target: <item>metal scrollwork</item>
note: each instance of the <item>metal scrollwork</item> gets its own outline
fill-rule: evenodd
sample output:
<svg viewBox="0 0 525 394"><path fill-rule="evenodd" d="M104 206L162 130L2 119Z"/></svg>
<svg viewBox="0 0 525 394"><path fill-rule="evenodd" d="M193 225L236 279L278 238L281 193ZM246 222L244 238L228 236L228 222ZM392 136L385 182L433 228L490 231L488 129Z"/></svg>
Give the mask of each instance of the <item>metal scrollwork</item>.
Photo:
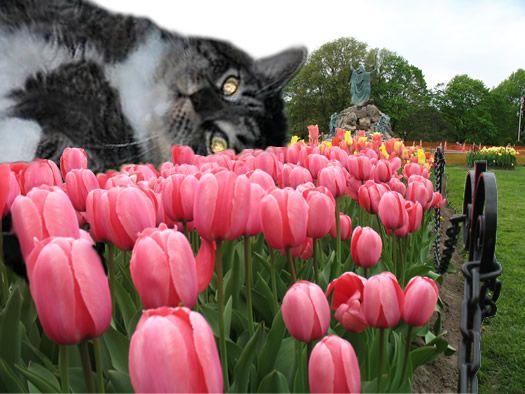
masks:
<svg viewBox="0 0 525 394"><path fill-rule="evenodd" d="M496 258L495 253L497 222L497 189L495 175L490 172L486 172L486 161L476 162L475 171L469 171L466 181L464 199L463 213L462 217L464 221L463 234L463 246L469 253L469 261L463 265L462 270L465 277L464 294L464 299L461 306L461 332L462 336L459 351L459 392L477 392L479 387L476 374L480 366L481 358L481 324L484 318L495 315L497 308L496 303L501 290L501 284L497 278L501 275L502 269Z"/></svg>
<svg viewBox="0 0 525 394"><path fill-rule="evenodd" d="M447 270L450 259L449 259L444 266L445 261L441 259L440 245L441 241L440 235L441 223L441 212L440 208L435 208L435 217L434 232L438 232L436 238L434 242L434 257L435 267L438 273L443 273ZM435 153L434 159L435 169L435 192L441 193L442 189L442 181L443 175L445 168L445 160L443 150L441 147L438 147ZM447 233L448 236L448 230Z"/></svg>

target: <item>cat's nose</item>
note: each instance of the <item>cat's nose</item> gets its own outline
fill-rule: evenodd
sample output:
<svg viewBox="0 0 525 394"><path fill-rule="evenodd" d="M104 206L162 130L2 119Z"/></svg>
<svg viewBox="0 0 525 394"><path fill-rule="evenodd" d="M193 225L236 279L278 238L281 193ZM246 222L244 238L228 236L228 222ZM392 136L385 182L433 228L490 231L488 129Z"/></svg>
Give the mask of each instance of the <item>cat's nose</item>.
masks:
<svg viewBox="0 0 525 394"><path fill-rule="evenodd" d="M189 96L195 111L199 113L201 116L206 117L216 112L221 110L223 107L223 102L219 98L214 90L210 88L205 88L200 90Z"/></svg>

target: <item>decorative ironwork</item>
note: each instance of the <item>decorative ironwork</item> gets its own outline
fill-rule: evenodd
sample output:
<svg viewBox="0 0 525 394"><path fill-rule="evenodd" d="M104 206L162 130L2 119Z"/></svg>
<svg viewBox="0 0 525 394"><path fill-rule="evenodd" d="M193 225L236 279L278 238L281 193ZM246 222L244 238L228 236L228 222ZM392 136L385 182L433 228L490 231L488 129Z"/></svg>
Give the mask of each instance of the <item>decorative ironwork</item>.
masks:
<svg viewBox="0 0 525 394"><path fill-rule="evenodd" d="M434 232L438 232L436 238L434 242L434 255L435 267L438 273L443 273L447 270L448 266L448 261L445 265L443 270L440 247L441 241L440 233L441 225L441 212L440 208L435 208L435 217ZM442 147L437 147L434 157L435 171L435 192L442 193L442 179L445 168L445 161L443 149Z"/></svg>
<svg viewBox="0 0 525 394"><path fill-rule="evenodd" d="M496 278L502 274L502 267L497 261L495 255L497 220L497 189L495 175L491 172L486 172L486 161L480 161L475 163L475 170L468 173L466 179L463 210L463 216L457 216L457 226L463 220L463 247L469 251L469 261L463 265L462 270L465 277L464 294L464 299L461 306L461 332L462 336L459 351L459 392L477 392L479 387L476 374L480 366L481 358L481 324L484 318L495 315L497 308L496 303L501 290L501 284Z"/></svg>

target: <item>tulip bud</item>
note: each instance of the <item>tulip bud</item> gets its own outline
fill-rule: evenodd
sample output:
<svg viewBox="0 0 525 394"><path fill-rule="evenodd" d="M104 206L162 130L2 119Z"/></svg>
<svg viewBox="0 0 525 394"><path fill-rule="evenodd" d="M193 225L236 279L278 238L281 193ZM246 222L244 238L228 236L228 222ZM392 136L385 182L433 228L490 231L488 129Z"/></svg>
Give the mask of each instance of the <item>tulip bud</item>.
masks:
<svg viewBox="0 0 525 394"><path fill-rule="evenodd" d="M381 198L378 208L378 212L382 223L388 229L394 229L401 228L405 223L405 215L406 211L404 198L398 192L389 191L384 194Z"/></svg>
<svg viewBox="0 0 525 394"><path fill-rule="evenodd" d="M304 342L309 342L313 340L318 339L325 335L328 330L330 322L330 312L328 302L321 288L316 284L305 281L298 281L289 288L284 297L282 304L282 311L283 319L288 330L293 337L298 340Z"/></svg>
<svg viewBox="0 0 525 394"><path fill-rule="evenodd" d="M184 307L162 308L144 311L130 342L129 353L129 370L131 382L136 392L193 392L198 393L223 392L223 381L220 361L212 330L204 318L198 313Z"/></svg>
<svg viewBox="0 0 525 394"><path fill-rule="evenodd" d="M342 213L340 213L340 222L341 240L344 241L350 238L352 233L352 222L350 217ZM337 239L337 234L336 223L334 219L332 226L330 230L330 235L333 239Z"/></svg>
<svg viewBox="0 0 525 394"><path fill-rule="evenodd" d="M33 162L23 167L19 174L18 178L20 186L21 194L26 195L33 187L37 187L42 185L57 186L62 187L62 179L60 171L55 163L51 160L35 159Z"/></svg>
<svg viewBox="0 0 525 394"><path fill-rule="evenodd" d="M359 365L355 352L351 344L347 341L335 335L329 335L317 344L312 351L309 362L308 370L310 391L313 393L359 393L361 390L361 381Z"/></svg>
<svg viewBox="0 0 525 394"><path fill-rule="evenodd" d="M336 166L328 166L320 170L318 174L318 181L319 185L327 187L335 198L344 195L346 188L346 179L347 171L343 168Z"/></svg>
<svg viewBox="0 0 525 394"><path fill-rule="evenodd" d="M364 289L363 306L366 318L369 325L376 328L392 328L397 324L401 316L403 309L404 296L396 278L391 272L384 272L368 279L368 281Z"/></svg>
<svg viewBox="0 0 525 394"><path fill-rule="evenodd" d="M355 228L352 236L351 247L351 253L354 263L365 268L369 268L377 264L382 252L382 243L380 235L370 227L361 227L359 226Z"/></svg>
<svg viewBox="0 0 525 394"><path fill-rule="evenodd" d="M87 154L83 149L79 148L65 148L60 158L60 167L61 173L64 179L66 178L66 174L75 169L87 169Z"/></svg>
<svg viewBox="0 0 525 394"><path fill-rule="evenodd" d="M66 182L64 188L74 207L78 211L86 211L86 198L90 191L99 188L99 184L95 175L91 170L85 169L73 169L68 172L65 177Z"/></svg>
<svg viewBox="0 0 525 394"><path fill-rule="evenodd" d="M20 188L18 182L14 173L10 169L9 164L2 164L0 167L0 219L6 215L9 211L15 199L20 193Z"/></svg>
<svg viewBox="0 0 525 394"><path fill-rule="evenodd" d="M421 326L425 325L433 314L439 295L438 289L435 283L432 279L419 276L411 278L404 291L404 302L402 318L408 324L412 326Z"/></svg>

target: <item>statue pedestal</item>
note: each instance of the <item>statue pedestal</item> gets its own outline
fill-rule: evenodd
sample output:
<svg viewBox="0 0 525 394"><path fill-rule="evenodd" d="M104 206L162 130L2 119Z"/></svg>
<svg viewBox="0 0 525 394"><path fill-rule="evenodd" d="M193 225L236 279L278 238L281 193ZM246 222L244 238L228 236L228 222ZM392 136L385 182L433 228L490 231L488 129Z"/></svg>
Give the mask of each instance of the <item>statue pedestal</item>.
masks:
<svg viewBox="0 0 525 394"><path fill-rule="evenodd" d="M337 127L354 132L360 130L365 131L365 135L369 136L378 131L376 128L376 124L379 129L384 128L383 138L393 138L393 133L389 125L385 120L390 118L378 109L374 104L374 100L370 99L358 105L349 107L340 112L341 118L337 120Z"/></svg>

